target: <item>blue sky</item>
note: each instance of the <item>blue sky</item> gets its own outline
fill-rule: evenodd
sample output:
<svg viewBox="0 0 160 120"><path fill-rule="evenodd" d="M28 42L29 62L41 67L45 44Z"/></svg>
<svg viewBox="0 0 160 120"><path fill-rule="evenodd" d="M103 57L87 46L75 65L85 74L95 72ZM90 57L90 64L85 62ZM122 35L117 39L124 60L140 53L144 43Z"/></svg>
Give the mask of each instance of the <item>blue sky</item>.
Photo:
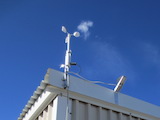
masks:
<svg viewBox="0 0 160 120"><path fill-rule="evenodd" d="M128 95L151 103L160 106L160 94L159 90L160 82L159 78L160 78L160 26L160 1L156 0L152 1L148 0L115 0L111 1L103 0L80 1L70 0L71 1L60 0L56 1L52 0L29 0L25 1L19 0L0 0L0 7L0 72L1 84L0 91L1 95L0 104L1 119L8 120L17 119L19 115L34 91L43 79L48 67L62 71L64 70L59 68L60 64L64 63L64 58L66 46L64 42L66 35L61 30L62 25L66 26L69 32L79 31L81 33L81 37L71 39L72 59L73 62L77 62L81 67L81 71L80 75L90 80L97 80L109 83L116 83L117 78L122 75L127 76L127 81L121 92ZM79 72L77 66L70 69L74 72ZM114 88L110 86L104 86L112 89ZM83 27L78 27L80 25Z"/></svg>

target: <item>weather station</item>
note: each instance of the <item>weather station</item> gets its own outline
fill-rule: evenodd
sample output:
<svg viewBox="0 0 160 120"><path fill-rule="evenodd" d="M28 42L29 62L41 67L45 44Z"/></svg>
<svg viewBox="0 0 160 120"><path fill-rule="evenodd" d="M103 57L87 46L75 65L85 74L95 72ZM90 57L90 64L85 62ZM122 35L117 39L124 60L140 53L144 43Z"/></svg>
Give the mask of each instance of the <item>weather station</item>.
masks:
<svg viewBox="0 0 160 120"><path fill-rule="evenodd" d="M62 26L62 32L66 33L67 35L67 37L65 39L65 43L67 44L67 48L65 56L65 64L61 64L60 68L64 68L64 80L63 78L64 82L64 88L68 88L69 86L69 79L70 67L73 65L77 65L77 63L73 62L71 62L71 58L72 52L70 48L70 42L71 36L78 37L80 36L80 33L79 32L75 32L72 34L71 34L67 31L66 27ZM123 86L124 82L126 81L126 77L125 76L121 76L118 80L118 83L116 84L105 83L100 81L95 81L93 82L92 80L92 83L99 83L103 84L117 86L114 88L114 92L119 92ZM78 74L79 73L74 74L77 75L81 78L85 80L88 80L86 79ZM73 72L72 72L73 74L75 73Z"/></svg>
<svg viewBox="0 0 160 120"><path fill-rule="evenodd" d="M126 80L126 76L122 76L117 80L117 84L105 83L106 82L88 80L77 73L70 71L71 66L78 64L71 61L72 52L70 48L70 43L71 37L80 37L80 32L75 32L72 34L68 32L66 28L62 25L62 31L67 34L65 41L66 45L65 62L61 66L61 68L64 68L64 72L59 71L49 68L48 68L47 72L37 88L33 93L33 94L19 116L17 120L160 120L160 107L151 104L141 100L137 99L121 93L120 92ZM111 85L115 87L112 89L98 85L98 83L102 84ZM71 75L71 73L75 75Z"/></svg>
<svg viewBox="0 0 160 120"><path fill-rule="evenodd" d="M79 32L75 32L72 34L68 33L66 28L63 26L62 27L62 31L65 33L67 33L67 38L66 36L65 43L67 44L67 48L65 56L65 64L63 64L59 67L62 68L64 68L64 80L63 78L64 82L64 88L70 87L69 86L69 80L68 75L71 65L76 65L76 63L71 62L71 58L72 52L70 49L70 40L71 36L78 37L80 36L80 33Z"/></svg>

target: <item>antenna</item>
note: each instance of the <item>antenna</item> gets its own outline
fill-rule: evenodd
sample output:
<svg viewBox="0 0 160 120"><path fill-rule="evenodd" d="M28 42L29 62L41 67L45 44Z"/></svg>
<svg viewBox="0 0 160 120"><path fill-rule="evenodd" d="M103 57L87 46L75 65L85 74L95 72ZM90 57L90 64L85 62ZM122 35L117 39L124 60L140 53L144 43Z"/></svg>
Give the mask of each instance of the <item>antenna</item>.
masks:
<svg viewBox="0 0 160 120"><path fill-rule="evenodd" d="M121 76L118 80L118 82L115 88L114 87L114 92L119 92L123 86L126 80L126 77L125 76Z"/></svg>
<svg viewBox="0 0 160 120"><path fill-rule="evenodd" d="M67 44L67 48L65 56L65 64L63 64L59 67L64 68L64 83L65 81L64 88L70 87L69 86L69 80L67 79L68 77L69 70L71 65L76 65L76 63L71 63L71 53L72 53L70 49L70 40L71 36L78 37L80 36L80 33L79 32L75 32L72 34L71 35L63 25L62 28L62 32L67 33L67 38L66 36L65 43Z"/></svg>

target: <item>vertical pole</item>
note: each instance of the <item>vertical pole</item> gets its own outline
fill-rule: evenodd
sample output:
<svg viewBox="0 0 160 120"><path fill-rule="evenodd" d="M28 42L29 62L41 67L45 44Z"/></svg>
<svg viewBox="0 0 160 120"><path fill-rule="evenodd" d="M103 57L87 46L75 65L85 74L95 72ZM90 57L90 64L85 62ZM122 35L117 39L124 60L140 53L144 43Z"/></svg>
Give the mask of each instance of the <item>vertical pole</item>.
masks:
<svg viewBox="0 0 160 120"><path fill-rule="evenodd" d="M64 72L64 77L63 78L64 82L64 86L63 86L65 90L66 88L67 94L67 99L66 114L66 120L69 120L70 119L69 115L70 117L69 104L69 74L68 74L70 69L71 61L71 56L70 43L70 39L72 35L76 37L78 37L80 34L78 32L74 32L73 34L68 33L65 27L63 25L62 27L62 31L65 33L67 33L67 38L66 36L65 43L67 44L67 48L65 56Z"/></svg>
<svg viewBox="0 0 160 120"><path fill-rule="evenodd" d="M69 78L68 74L70 66L71 58L71 53L70 46L70 42L71 34L68 33L67 37L66 38L67 48L65 57L65 61L64 74L64 88L70 87L69 86Z"/></svg>
<svg viewBox="0 0 160 120"><path fill-rule="evenodd" d="M66 112L66 116L65 120L69 120L69 114L70 116L69 109L69 77L68 73L70 68L71 57L70 42L71 34L68 33L66 38L67 48L65 57L65 61L64 74L64 87L67 91L67 101Z"/></svg>

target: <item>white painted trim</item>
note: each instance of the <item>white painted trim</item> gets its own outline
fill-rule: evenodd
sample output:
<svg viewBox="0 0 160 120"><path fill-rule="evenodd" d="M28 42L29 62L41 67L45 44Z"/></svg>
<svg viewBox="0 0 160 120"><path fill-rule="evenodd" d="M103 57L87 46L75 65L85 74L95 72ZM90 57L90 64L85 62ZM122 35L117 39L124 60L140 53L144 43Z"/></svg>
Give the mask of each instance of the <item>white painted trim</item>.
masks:
<svg viewBox="0 0 160 120"><path fill-rule="evenodd" d="M52 99L57 95L48 91L44 91L34 104L25 115L23 119L24 120L32 120L36 119L36 118L39 114L40 113L41 113L46 106L52 101L50 100L54 100Z"/></svg>

